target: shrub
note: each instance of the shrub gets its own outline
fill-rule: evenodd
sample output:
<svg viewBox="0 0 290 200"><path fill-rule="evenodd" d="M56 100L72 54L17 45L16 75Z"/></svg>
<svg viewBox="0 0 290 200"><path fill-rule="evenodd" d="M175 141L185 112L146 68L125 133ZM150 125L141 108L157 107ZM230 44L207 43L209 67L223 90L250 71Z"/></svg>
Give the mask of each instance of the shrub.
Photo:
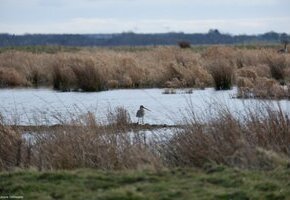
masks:
<svg viewBox="0 0 290 200"><path fill-rule="evenodd" d="M178 41L178 46L183 49L187 48L191 48L191 46L190 42L186 41L180 41L179 43Z"/></svg>

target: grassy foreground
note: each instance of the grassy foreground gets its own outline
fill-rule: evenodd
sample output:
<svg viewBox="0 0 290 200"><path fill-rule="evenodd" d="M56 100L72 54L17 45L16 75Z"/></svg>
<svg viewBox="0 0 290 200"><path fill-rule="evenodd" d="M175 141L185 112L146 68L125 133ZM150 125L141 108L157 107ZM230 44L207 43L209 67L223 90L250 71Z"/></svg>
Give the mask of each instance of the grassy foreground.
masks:
<svg viewBox="0 0 290 200"><path fill-rule="evenodd" d="M34 171L28 171L4 172L0 173L0 196L18 195L23 197L23 199L119 199L219 199L290 199L290 168L284 168L268 171L240 170L221 166L209 166L202 169L187 169L183 168L155 170L113 171L104 171L89 169L81 169L70 171L38 172Z"/></svg>

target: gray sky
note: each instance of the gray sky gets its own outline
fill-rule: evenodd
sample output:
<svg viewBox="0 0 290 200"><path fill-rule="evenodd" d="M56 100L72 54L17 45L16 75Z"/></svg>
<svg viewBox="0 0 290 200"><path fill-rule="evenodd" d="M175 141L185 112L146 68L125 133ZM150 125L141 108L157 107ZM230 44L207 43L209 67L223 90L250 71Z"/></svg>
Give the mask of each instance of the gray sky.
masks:
<svg viewBox="0 0 290 200"><path fill-rule="evenodd" d="M219 29L222 33L243 34L254 34L272 31L290 33L290 0L0 0L0 33L13 33L17 34L30 33L116 33L132 31L140 33L181 32L192 33L202 33L214 28Z"/></svg>

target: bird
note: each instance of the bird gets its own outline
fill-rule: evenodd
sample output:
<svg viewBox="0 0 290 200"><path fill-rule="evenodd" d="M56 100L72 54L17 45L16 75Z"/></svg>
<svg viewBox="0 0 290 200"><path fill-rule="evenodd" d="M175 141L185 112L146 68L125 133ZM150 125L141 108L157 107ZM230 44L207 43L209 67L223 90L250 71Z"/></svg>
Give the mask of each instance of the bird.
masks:
<svg viewBox="0 0 290 200"><path fill-rule="evenodd" d="M277 52L280 53L288 53L288 49L287 48L288 42L285 42L284 44L284 48L278 50Z"/></svg>
<svg viewBox="0 0 290 200"><path fill-rule="evenodd" d="M139 124L140 121L140 124L144 124L144 120L145 110L144 109L148 110L149 112L150 110L142 105L140 105L140 107L136 114L136 116L138 119L137 125L138 124Z"/></svg>

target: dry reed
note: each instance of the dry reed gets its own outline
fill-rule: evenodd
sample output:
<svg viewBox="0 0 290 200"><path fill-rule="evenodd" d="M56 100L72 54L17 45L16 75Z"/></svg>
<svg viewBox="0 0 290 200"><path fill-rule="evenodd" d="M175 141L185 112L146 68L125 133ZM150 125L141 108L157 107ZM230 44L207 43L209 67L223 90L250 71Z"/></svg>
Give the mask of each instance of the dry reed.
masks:
<svg viewBox="0 0 290 200"><path fill-rule="evenodd" d="M246 113L240 119L229 112L227 108L216 108L217 115L210 120L201 124L200 119L193 116L188 120L192 122L184 129L178 132L171 138L167 142L163 150L165 161L169 166L183 166L187 167L196 166L201 167L210 162L242 168L269 169L281 164L286 165L289 163L289 156L290 150L289 146L290 140L290 121L288 117L281 109L274 111L268 104L259 108L253 109L248 109Z"/></svg>
<svg viewBox="0 0 290 200"><path fill-rule="evenodd" d="M168 88L197 87L201 88L214 86L218 89L228 89L232 87L240 77L255 79L262 77L278 80L280 84L288 85L290 78L290 57L287 53L282 55L271 49L239 49L231 47L217 46L205 48L202 52L196 52L190 49L181 49L177 47L164 47L146 48L141 51L130 49L82 49L77 52L58 52L54 54L40 53L32 53L20 51L6 51L0 54L0 79L1 87L34 86L51 86L58 90L67 91L73 90L86 91L97 91L105 89L118 88L170 87Z"/></svg>
<svg viewBox="0 0 290 200"><path fill-rule="evenodd" d="M135 169L147 167L153 168L168 167L203 167L209 162L242 168L268 169L289 164L290 160L289 156L290 152L290 120L280 107L273 109L273 105L264 104L246 109L246 113L237 115L230 112L228 108L217 104L210 113L198 116L197 117L193 109L185 122L186 125L176 129L172 129L172 134L152 133L148 139L141 130L133 130L128 112L122 107L114 109L108 113L109 125L103 125L97 122L93 113L89 112L78 117L72 116L73 120L56 128L52 127L44 131L36 128L33 133L28 134L31 138L27 136L21 138L21 133L3 124L0 127L0 170L8 170L18 167L33 167L40 170L55 169L91 168L104 169Z"/></svg>

